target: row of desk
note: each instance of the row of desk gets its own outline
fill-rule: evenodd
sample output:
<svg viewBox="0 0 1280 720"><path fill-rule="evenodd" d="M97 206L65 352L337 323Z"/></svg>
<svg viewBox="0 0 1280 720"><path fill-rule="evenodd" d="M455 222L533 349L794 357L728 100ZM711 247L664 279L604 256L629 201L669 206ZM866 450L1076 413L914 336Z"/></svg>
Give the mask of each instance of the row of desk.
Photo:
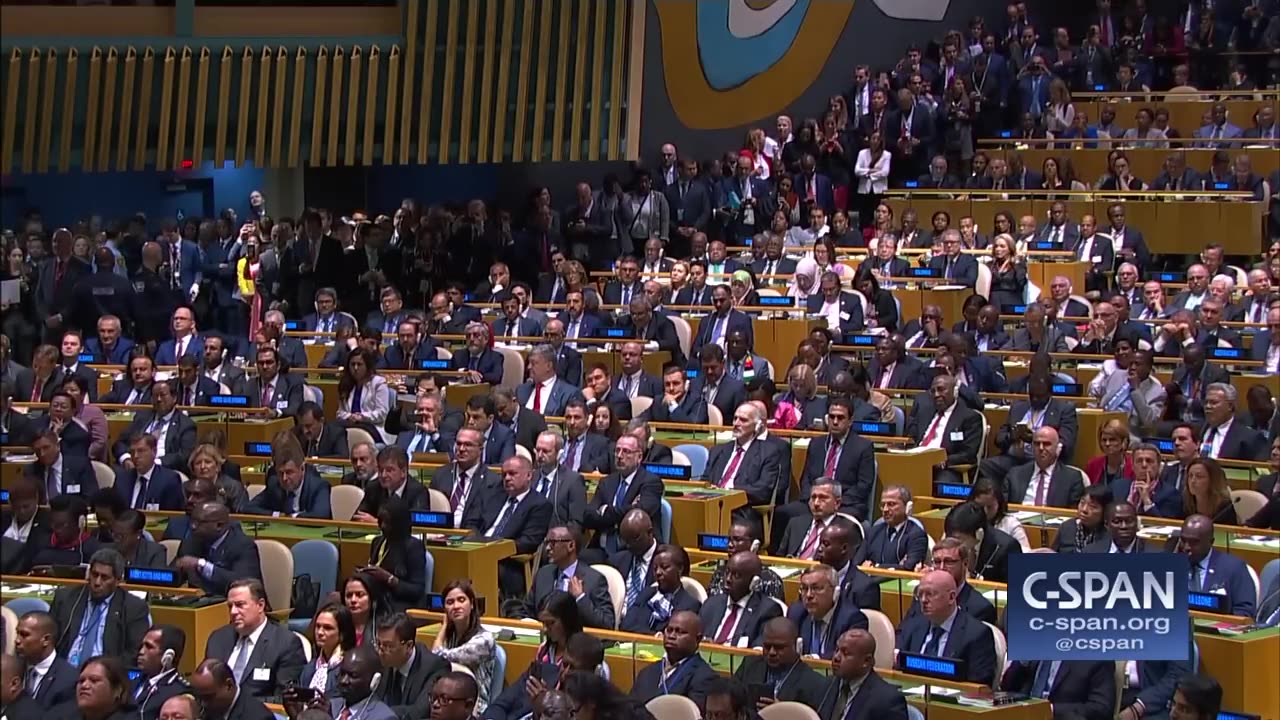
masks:
<svg viewBox="0 0 1280 720"><path fill-rule="evenodd" d="M1177 130L1185 138L1190 138L1194 132L1204 126L1203 115L1219 102L1226 107L1228 120L1241 128L1253 127L1253 116L1261 107L1268 106L1275 111L1280 109L1280 96L1272 92L1219 101L1194 95L1189 98L1181 97L1177 94L1168 94L1160 98L1094 97L1077 97L1072 100L1076 111L1086 113L1091 124L1097 124L1104 108L1114 109L1118 125L1126 128L1134 126L1136 113L1141 108L1166 110L1169 114L1169 126Z"/></svg>

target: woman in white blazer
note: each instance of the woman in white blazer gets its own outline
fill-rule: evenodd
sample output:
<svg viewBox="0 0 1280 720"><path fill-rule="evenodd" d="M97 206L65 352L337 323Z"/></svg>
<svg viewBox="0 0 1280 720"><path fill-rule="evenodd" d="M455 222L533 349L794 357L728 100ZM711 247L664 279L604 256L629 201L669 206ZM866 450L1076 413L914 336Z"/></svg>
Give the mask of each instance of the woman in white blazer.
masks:
<svg viewBox="0 0 1280 720"><path fill-rule="evenodd" d="M391 407L391 390L386 380L375 372L376 358L372 351L359 347L351 352L338 383L339 403L336 420L345 427L355 427L367 430L375 440L389 441L382 430Z"/></svg>
<svg viewBox="0 0 1280 720"><path fill-rule="evenodd" d="M885 150L882 136L879 131L873 131L870 136L868 147L859 151L856 161L854 171L855 175L858 179L858 194L881 194L887 190L890 171L890 153Z"/></svg>

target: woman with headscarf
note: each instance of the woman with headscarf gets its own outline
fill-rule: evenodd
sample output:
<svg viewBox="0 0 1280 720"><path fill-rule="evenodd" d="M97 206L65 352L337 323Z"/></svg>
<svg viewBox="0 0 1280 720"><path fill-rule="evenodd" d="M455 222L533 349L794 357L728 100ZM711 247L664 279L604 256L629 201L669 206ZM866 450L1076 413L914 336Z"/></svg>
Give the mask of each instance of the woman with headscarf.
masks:
<svg viewBox="0 0 1280 720"><path fill-rule="evenodd" d="M819 273L818 264L812 256L808 255L798 261L796 269L785 296L797 299L799 307L803 307L807 302L808 297L820 291L818 281Z"/></svg>
<svg viewBox="0 0 1280 720"><path fill-rule="evenodd" d="M730 280L730 290L734 308L755 307L759 305L758 295L755 289L752 276L747 270L739 269L732 274Z"/></svg>

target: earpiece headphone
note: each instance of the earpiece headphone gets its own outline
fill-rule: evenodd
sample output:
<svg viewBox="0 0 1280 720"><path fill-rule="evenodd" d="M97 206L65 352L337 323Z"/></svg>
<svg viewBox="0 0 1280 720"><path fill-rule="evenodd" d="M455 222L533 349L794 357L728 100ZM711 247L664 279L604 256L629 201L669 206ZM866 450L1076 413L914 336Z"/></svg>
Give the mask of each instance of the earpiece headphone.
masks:
<svg viewBox="0 0 1280 720"><path fill-rule="evenodd" d="M172 649L166 649L162 655L161 660L161 666L163 671L168 671L172 668L176 658L176 652Z"/></svg>
<svg viewBox="0 0 1280 720"><path fill-rule="evenodd" d="M751 545L750 550L753 554L758 551L761 543L759 539L753 539Z"/></svg>
<svg viewBox="0 0 1280 720"><path fill-rule="evenodd" d="M798 654L803 654L803 640L801 637L797 637L795 643L795 649Z"/></svg>
<svg viewBox="0 0 1280 720"><path fill-rule="evenodd" d="M377 690L380 684L382 677L382 672L375 672L371 678L370 683L370 694Z"/></svg>
<svg viewBox="0 0 1280 720"><path fill-rule="evenodd" d="M905 504L905 510L907 515L909 516L913 514L914 504L914 500L908 500Z"/></svg>

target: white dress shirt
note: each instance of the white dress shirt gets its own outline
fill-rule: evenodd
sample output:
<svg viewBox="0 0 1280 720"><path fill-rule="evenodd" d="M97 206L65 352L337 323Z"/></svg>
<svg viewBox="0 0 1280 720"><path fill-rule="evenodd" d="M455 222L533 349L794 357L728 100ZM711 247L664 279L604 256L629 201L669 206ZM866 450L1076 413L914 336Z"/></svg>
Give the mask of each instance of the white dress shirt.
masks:
<svg viewBox="0 0 1280 720"><path fill-rule="evenodd" d="M752 594L748 593L739 600L726 605L725 614L715 632L711 637L713 641L727 632L728 644L733 644L742 620L746 613L747 604ZM734 606L739 607L735 617L733 611ZM732 624L729 623L732 618Z"/></svg>
<svg viewBox="0 0 1280 720"><path fill-rule="evenodd" d="M534 410L535 399L538 398L538 388L541 387L541 398L540 396L541 407L537 409L540 412L545 412L546 405L550 398L551 390L557 379L555 375L534 387L525 405L527 409Z"/></svg>
<svg viewBox="0 0 1280 720"><path fill-rule="evenodd" d="M262 622L246 637L247 642L240 642L241 637L237 637L237 642L233 647L232 651L226 662L229 668L235 668L240 651L246 653L251 657L254 648L257 644L267 624L267 620L265 617ZM248 669L247 660L245 668Z"/></svg>
<svg viewBox="0 0 1280 720"><path fill-rule="evenodd" d="M1056 463L1042 470L1033 464L1033 469L1031 481L1028 485L1027 490L1020 504L1029 505L1038 505L1036 501L1042 484L1044 485L1044 494L1045 500L1047 503L1050 482L1056 467Z"/></svg>
<svg viewBox="0 0 1280 720"><path fill-rule="evenodd" d="M923 442L921 447L936 448L940 448L945 438L946 429L950 418L958 402L945 410L937 420L937 426L933 436L927 443ZM925 433L922 437L922 442L928 435L928 427L926 427Z"/></svg>

